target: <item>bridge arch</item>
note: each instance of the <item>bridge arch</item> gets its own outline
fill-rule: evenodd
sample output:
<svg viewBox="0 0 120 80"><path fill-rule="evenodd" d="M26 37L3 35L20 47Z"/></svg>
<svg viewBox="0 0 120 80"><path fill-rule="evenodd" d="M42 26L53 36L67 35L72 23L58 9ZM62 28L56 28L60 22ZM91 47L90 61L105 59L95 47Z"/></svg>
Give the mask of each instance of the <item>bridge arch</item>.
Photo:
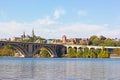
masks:
<svg viewBox="0 0 120 80"><path fill-rule="evenodd" d="M77 47L74 47L75 52L77 52L78 48L77 50Z"/></svg>
<svg viewBox="0 0 120 80"><path fill-rule="evenodd" d="M91 47L90 50L95 50L95 48Z"/></svg>
<svg viewBox="0 0 120 80"><path fill-rule="evenodd" d="M83 49L84 48L80 47L79 46L78 51L83 51Z"/></svg>
<svg viewBox="0 0 120 80"><path fill-rule="evenodd" d="M69 49L73 47L69 46L68 49Z"/></svg>
<svg viewBox="0 0 120 80"><path fill-rule="evenodd" d="M54 48L47 46L41 46L36 49L35 50L33 53L33 55L35 55L37 51L38 51L43 48L45 48L48 52L51 57L57 57L57 54Z"/></svg>
<svg viewBox="0 0 120 80"><path fill-rule="evenodd" d="M20 46L13 44L2 44L0 47L0 49L4 48L6 46L11 46L15 48L18 52L20 54L22 55L20 56L21 55L17 56L13 55L16 57L25 57L26 56L25 52ZM17 54L16 52L15 54Z"/></svg>

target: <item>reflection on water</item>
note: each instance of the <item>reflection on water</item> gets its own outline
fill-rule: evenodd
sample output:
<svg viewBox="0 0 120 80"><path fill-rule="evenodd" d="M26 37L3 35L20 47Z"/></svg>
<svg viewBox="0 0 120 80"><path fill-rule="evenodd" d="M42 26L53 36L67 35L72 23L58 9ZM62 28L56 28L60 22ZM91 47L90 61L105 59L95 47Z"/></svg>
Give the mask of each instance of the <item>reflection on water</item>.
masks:
<svg viewBox="0 0 120 80"><path fill-rule="evenodd" d="M73 59L53 58L37 59L33 58L29 59L25 58L20 59L18 58L8 58L10 59L4 58L0 58L0 80L120 80L120 59Z"/></svg>

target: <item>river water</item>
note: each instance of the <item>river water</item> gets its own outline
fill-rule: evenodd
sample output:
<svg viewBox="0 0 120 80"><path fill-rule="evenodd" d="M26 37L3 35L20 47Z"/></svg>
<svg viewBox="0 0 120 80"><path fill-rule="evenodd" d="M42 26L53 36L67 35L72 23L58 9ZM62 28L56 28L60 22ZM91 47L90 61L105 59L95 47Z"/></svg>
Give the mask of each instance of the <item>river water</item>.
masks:
<svg viewBox="0 0 120 80"><path fill-rule="evenodd" d="M120 59L88 59L70 58L0 58L0 80L120 80Z"/></svg>

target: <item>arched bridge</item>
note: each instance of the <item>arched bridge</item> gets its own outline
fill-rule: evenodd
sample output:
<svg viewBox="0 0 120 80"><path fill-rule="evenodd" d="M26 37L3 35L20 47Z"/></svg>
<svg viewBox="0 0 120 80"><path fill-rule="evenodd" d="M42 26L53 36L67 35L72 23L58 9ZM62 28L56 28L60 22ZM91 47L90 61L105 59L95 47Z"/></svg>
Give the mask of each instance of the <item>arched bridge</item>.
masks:
<svg viewBox="0 0 120 80"><path fill-rule="evenodd" d="M89 50L92 49L100 49L101 50L103 48L108 50L110 54L112 54L114 50L114 49L119 48L120 50L120 47L110 46L103 46L105 47L101 46L95 46L83 45L76 45L64 44L65 48L66 46L67 51L67 53L69 48L73 48L78 51L81 50L85 51L84 50L84 48L88 48Z"/></svg>
<svg viewBox="0 0 120 80"><path fill-rule="evenodd" d="M40 48L46 48L48 50L52 57L60 57L63 52L63 48L64 46L63 45L55 44L47 44L35 43L29 42L31 43L25 42L14 42L0 41L0 49L5 46L10 45L14 47L20 51L21 53L25 55L25 57L29 57L29 58L34 56L34 55L37 50L40 50Z"/></svg>

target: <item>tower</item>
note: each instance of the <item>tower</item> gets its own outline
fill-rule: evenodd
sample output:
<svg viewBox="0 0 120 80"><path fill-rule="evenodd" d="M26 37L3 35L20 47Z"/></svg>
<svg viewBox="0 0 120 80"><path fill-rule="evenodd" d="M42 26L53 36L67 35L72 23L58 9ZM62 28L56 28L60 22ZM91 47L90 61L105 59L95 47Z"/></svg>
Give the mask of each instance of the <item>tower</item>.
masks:
<svg viewBox="0 0 120 80"><path fill-rule="evenodd" d="M27 37L25 36L25 32L23 32L23 38Z"/></svg>
<svg viewBox="0 0 120 80"><path fill-rule="evenodd" d="M33 28L32 31L32 37L35 37L34 30Z"/></svg>
<svg viewBox="0 0 120 80"><path fill-rule="evenodd" d="M25 32L23 32L23 34L21 36L21 40L24 40L26 36L25 37Z"/></svg>
<svg viewBox="0 0 120 80"><path fill-rule="evenodd" d="M66 35L63 35L62 38L62 43L66 43L67 41Z"/></svg>

